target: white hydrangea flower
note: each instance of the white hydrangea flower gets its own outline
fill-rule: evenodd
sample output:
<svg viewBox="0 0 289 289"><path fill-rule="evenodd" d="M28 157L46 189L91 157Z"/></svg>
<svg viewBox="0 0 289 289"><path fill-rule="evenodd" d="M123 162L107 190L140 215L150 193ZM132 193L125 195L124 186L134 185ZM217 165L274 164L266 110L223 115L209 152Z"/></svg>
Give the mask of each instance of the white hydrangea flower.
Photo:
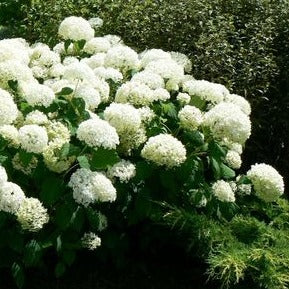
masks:
<svg viewBox="0 0 289 289"><path fill-rule="evenodd" d="M59 79L61 80L56 80L50 81L52 80L48 81L48 80L44 82L44 84L52 89L54 93L58 93L61 92L62 89L67 87L72 89L73 91L75 88L75 84L65 79Z"/></svg>
<svg viewBox="0 0 289 289"><path fill-rule="evenodd" d="M63 66L68 66L72 64L76 64L80 63L79 59L77 57L73 56L66 56L63 60L62 62Z"/></svg>
<svg viewBox="0 0 289 289"><path fill-rule="evenodd" d="M243 150L243 148L241 144L228 140L228 137L227 139L226 137L222 139L220 143L224 146L226 146L228 149L236 152L240 155L242 154Z"/></svg>
<svg viewBox="0 0 289 289"><path fill-rule="evenodd" d="M118 68L121 70L127 70L138 69L139 66L139 62L138 55L134 50L127 46L121 45L117 46L115 46L109 49L105 58L105 66L107 67Z"/></svg>
<svg viewBox="0 0 289 289"><path fill-rule="evenodd" d="M93 85L94 88L99 91L101 99L101 101L105 103L106 102L109 100L110 91L110 87L108 83L103 79L99 78L96 77L92 85Z"/></svg>
<svg viewBox="0 0 289 289"><path fill-rule="evenodd" d="M241 196L250 195L252 190L252 185L250 184L241 184L239 185L238 186L238 191L237 191Z"/></svg>
<svg viewBox="0 0 289 289"><path fill-rule="evenodd" d="M93 110L97 108L101 101L101 97L99 91L97 90L93 87L89 85L85 85L83 84L78 86L77 86L74 93L74 97L78 98L82 98L85 102L85 106L87 110L88 109Z"/></svg>
<svg viewBox="0 0 289 289"><path fill-rule="evenodd" d="M136 173L136 169L135 165L130 162L131 161L122 160L121 161L115 164L111 167L108 169L107 174L109 178L114 179L112 178L117 178L119 179L121 183L127 183L130 179L134 177Z"/></svg>
<svg viewBox="0 0 289 289"><path fill-rule="evenodd" d="M96 77L95 76L92 69L86 64L82 62L78 62L76 63L72 63L66 66L65 69L63 76L63 78L73 82L76 83L80 81L84 81L93 85L94 82Z"/></svg>
<svg viewBox="0 0 289 289"><path fill-rule="evenodd" d="M201 111L197 108L193 106L187 105L186 105L179 111L178 116L180 120L180 126L181 126L186 129L191 130L196 130L202 123L203 119L203 115Z"/></svg>
<svg viewBox="0 0 289 289"><path fill-rule="evenodd" d="M101 18L97 17L92 17L94 18L90 18L88 21L92 28L96 29L102 27L103 25L103 20Z"/></svg>
<svg viewBox="0 0 289 289"><path fill-rule="evenodd" d="M140 146L141 145L146 142L147 139L146 132L145 128L142 126L140 126L139 129L134 132L125 133L120 135L120 142L119 151L126 155L130 155L132 151L133 150L139 148Z"/></svg>
<svg viewBox="0 0 289 289"><path fill-rule="evenodd" d="M109 68L102 67L98 67L94 69L94 74L98 77L106 79L110 79L114 81L115 82L120 82L123 78L123 74L118 70L113 68L107 67Z"/></svg>
<svg viewBox="0 0 289 289"><path fill-rule="evenodd" d="M52 89L44 85L38 83L33 82L31 83L21 83L20 87L21 93L23 97L28 103L29 105L34 106L40 106L49 107L55 99L55 95Z"/></svg>
<svg viewBox="0 0 289 289"><path fill-rule="evenodd" d="M27 42L24 39L20 38L15 38L11 39L4 39L0 41L0 62L1 62L9 60L16 60L23 63L27 65L29 62L29 46Z"/></svg>
<svg viewBox="0 0 289 289"><path fill-rule="evenodd" d="M81 242L83 247L88 249L89 250L94 250L98 247L101 246L101 240L95 233L89 232L87 234L86 232L82 238L81 237Z"/></svg>
<svg viewBox="0 0 289 289"><path fill-rule="evenodd" d="M132 82L135 82L133 81L147 85L149 88L153 89L164 88L165 86L165 84L163 78L158 74L149 71L145 71L145 70L132 75L134 76L131 79Z"/></svg>
<svg viewBox="0 0 289 289"><path fill-rule="evenodd" d="M8 181L8 177L6 171L6 169L2 166L0 164L0 186L1 186Z"/></svg>
<svg viewBox="0 0 289 289"><path fill-rule="evenodd" d="M249 102L243 97L235 94L228 94L227 96L226 94L225 101L231 103L232 103L240 107L240 108L245 114L249 116L251 113L251 106Z"/></svg>
<svg viewBox="0 0 289 289"><path fill-rule="evenodd" d="M116 190L109 179L101 173L97 172L93 172L87 169L82 168L73 173L72 175L68 184L68 185L73 191L73 197L77 203L81 204L87 207L89 204L97 202L97 201L102 202L112 202L116 200Z"/></svg>
<svg viewBox="0 0 289 289"><path fill-rule="evenodd" d="M183 144L179 140L168 134L160 134L154 137L150 137L141 152L141 156L146 159L155 163L161 166L163 165L169 168L173 167L178 166L183 163L186 159L186 150Z"/></svg>
<svg viewBox="0 0 289 289"><path fill-rule="evenodd" d="M229 95L229 92L226 87L220 84L209 82L205 80L190 80L183 83L183 91L186 92L192 96L197 96L204 100L208 102L214 103L218 103L222 102L227 95Z"/></svg>
<svg viewBox="0 0 289 289"><path fill-rule="evenodd" d="M170 54L173 60L177 62L179 65L183 66L186 73L187 73L191 72L192 68L192 63L190 59L184 54L177 52L173 52L173 50Z"/></svg>
<svg viewBox="0 0 289 289"><path fill-rule="evenodd" d="M35 82L32 71L31 70L28 66L18 61L14 60L7 60L9 61L0 62L0 88L7 89L9 89L8 80L17 81L18 83L23 82Z"/></svg>
<svg viewBox="0 0 289 289"><path fill-rule="evenodd" d="M167 90L171 92L172 91L177 91L175 92L179 91L179 82L181 82L177 79L169 79L166 83L165 87Z"/></svg>
<svg viewBox="0 0 289 289"><path fill-rule="evenodd" d="M212 185L213 194L219 201L224 202L235 202L235 196L233 191L229 183L224 181L225 180L220 180L216 182Z"/></svg>
<svg viewBox="0 0 289 289"><path fill-rule="evenodd" d="M153 110L147 106L143 106L145 107L142 107L138 109L141 119L143 123L150 123L156 116Z"/></svg>
<svg viewBox="0 0 289 289"><path fill-rule="evenodd" d="M170 99L170 94L166 89L162 88L158 88L158 89L153 90L153 94L154 100L159 101L165 101L169 99Z"/></svg>
<svg viewBox="0 0 289 289"><path fill-rule="evenodd" d="M79 17L72 16L64 19L61 23L59 27L58 33L62 38L66 40L70 39L75 41L84 40L88 41L94 37L94 30L91 26L89 22L81 17Z"/></svg>
<svg viewBox="0 0 289 289"><path fill-rule="evenodd" d="M49 216L47 212L47 209L44 208L42 204L38 199L34 198L25 198L21 203L21 204L19 208L16 213L17 220L21 225L22 229L25 230L32 232L36 232L43 228L44 225L49 222Z"/></svg>
<svg viewBox="0 0 289 289"><path fill-rule="evenodd" d="M181 104L189 104L191 100L191 98L189 94L180 92L180 94L179 92L176 98Z"/></svg>
<svg viewBox="0 0 289 289"><path fill-rule="evenodd" d="M46 148L43 152L43 159L45 164L48 169L52 171L57 173L61 173L68 170L72 164L73 164L76 159L76 157L75 156L63 157L61 155L61 149L63 144L61 141L57 140L58 141L51 142Z"/></svg>
<svg viewBox="0 0 289 289"><path fill-rule="evenodd" d="M230 167L233 169L239 169L241 167L242 161L241 157L240 156L237 152L233 150L229 150L226 155L225 160L225 161L228 165Z"/></svg>
<svg viewBox="0 0 289 289"><path fill-rule="evenodd" d="M21 161L19 153L16 153L12 159L12 165L14 169L20 171L26 175L30 175L37 166L38 164L38 160L34 155L31 159L28 164L23 164L23 162Z"/></svg>
<svg viewBox="0 0 289 289"><path fill-rule="evenodd" d="M135 82L126 82L117 90L115 98L115 102L123 103L127 103L127 102L138 106L145 105L149 105L155 100L154 97L153 91L146 85L141 83Z"/></svg>
<svg viewBox="0 0 289 289"><path fill-rule="evenodd" d="M60 56L59 54L55 52L50 50L49 46L41 43L37 43L32 49L32 51L30 57L30 67L37 66L44 68L49 68L52 66L61 62Z"/></svg>
<svg viewBox="0 0 289 289"><path fill-rule="evenodd" d="M111 103L104 111L104 118L109 124L115 128L118 134L120 134L134 132L139 129L139 128L141 124L141 118L139 112L136 108L129 104L115 103Z"/></svg>
<svg viewBox="0 0 289 289"><path fill-rule="evenodd" d="M171 54L160 49L148 49L150 50L146 50L140 54L141 62L141 67L145 68L150 62L158 61L159 60L163 60L168 61L172 60Z"/></svg>
<svg viewBox="0 0 289 289"><path fill-rule="evenodd" d="M230 142L244 144L249 137L251 133L251 123L249 117L242 112L239 107L231 103L223 102L213 107L210 111L205 113L204 120L204 125L210 128L215 138L220 139L227 138Z"/></svg>
<svg viewBox="0 0 289 289"><path fill-rule="evenodd" d="M149 71L158 74L162 77L167 80L173 80L177 82L181 81L184 76L184 68L178 64L173 60L169 60L161 59L162 60L153 61L148 64L144 70Z"/></svg>
<svg viewBox="0 0 289 289"><path fill-rule="evenodd" d="M19 129L19 138L21 145L22 148L28 152L37 153L42 153L43 151L46 147L48 142L48 138L46 129L37 125L25 125Z"/></svg>
<svg viewBox="0 0 289 289"><path fill-rule="evenodd" d="M91 69L94 69L98 67L103 67L106 55L105 53L98 53L88 58L84 58L79 62L87 64Z"/></svg>
<svg viewBox="0 0 289 289"><path fill-rule="evenodd" d="M123 45L123 41L122 40L119 36L115 35L107 34L109 35L105 35L104 38L106 39L110 42L111 46L116 46Z"/></svg>
<svg viewBox="0 0 289 289"><path fill-rule="evenodd" d="M250 179L252 183L257 196L266 202L273 202L277 200L284 192L284 184L282 176L272 166L262 163L260 164L251 165L251 169L247 173L248 178Z"/></svg>
<svg viewBox="0 0 289 289"><path fill-rule="evenodd" d="M16 105L13 100L12 96L6 91L0 88L0 125L6 125L10 124L15 121L18 115L18 109Z"/></svg>
<svg viewBox="0 0 289 289"><path fill-rule="evenodd" d="M52 120L47 123L46 128L49 141L49 145L51 145L53 143L54 143L61 147L63 144L68 143L69 143L70 139L70 132L68 128L62 123L60 121Z"/></svg>
<svg viewBox="0 0 289 289"><path fill-rule="evenodd" d="M84 45L83 51L89 54L94 54L98 53L107 52L111 47L110 43L108 40L103 37L96 37L91 39Z"/></svg>
<svg viewBox="0 0 289 289"><path fill-rule="evenodd" d="M25 118L25 124L31 124L44 125L48 123L48 119L46 115L42 112L38 110L34 110L27 114Z"/></svg>
<svg viewBox="0 0 289 289"><path fill-rule="evenodd" d="M111 126L108 122L100 119L91 119L81 122L77 130L77 138L80 140L85 142L88 146L93 147L102 147L108 149L115 149L119 142L119 138L115 128Z"/></svg>
<svg viewBox="0 0 289 289"><path fill-rule="evenodd" d="M60 63L56 64L50 67L49 71L48 72L48 76L52 78L59 78L63 76L65 69L64 65Z"/></svg>
<svg viewBox="0 0 289 289"><path fill-rule="evenodd" d="M7 213L15 214L18 210L20 205L23 201L25 199L25 195L21 188L16 184L11 182L5 182L1 184L0 189L0 211L9 212Z"/></svg>

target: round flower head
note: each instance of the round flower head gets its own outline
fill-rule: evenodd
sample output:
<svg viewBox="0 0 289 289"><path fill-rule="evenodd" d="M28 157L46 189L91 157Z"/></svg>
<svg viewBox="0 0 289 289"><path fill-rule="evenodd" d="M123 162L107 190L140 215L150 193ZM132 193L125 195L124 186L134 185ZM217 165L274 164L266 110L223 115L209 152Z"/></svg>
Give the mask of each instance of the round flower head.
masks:
<svg viewBox="0 0 289 289"><path fill-rule="evenodd" d="M240 156L237 152L233 150L229 150L226 155L225 160L225 161L228 165L230 167L233 169L239 169L241 167L242 161L241 157Z"/></svg>
<svg viewBox="0 0 289 289"><path fill-rule="evenodd" d="M83 62L74 62L76 63L72 63L66 66L64 71L63 78L68 80L71 81L76 84L80 81L84 81L90 84L93 84L95 80L96 77L95 76L92 69L86 64Z"/></svg>
<svg viewBox="0 0 289 289"><path fill-rule="evenodd" d="M208 102L217 103L219 103L223 101L225 96L226 96L230 93L229 92L226 88L226 87L220 84L212 83L205 80L190 80L183 83L183 91L186 92L192 96L197 96L204 100Z"/></svg>
<svg viewBox="0 0 289 289"><path fill-rule="evenodd" d="M175 98L182 104L189 104L191 100L191 99L190 95L186 93L180 93L182 92L178 93L177 97Z"/></svg>
<svg viewBox="0 0 289 289"><path fill-rule="evenodd" d="M119 138L117 133L114 127L113 127L107 122L103 120L99 119L90 119L80 123L80 124L77 130L77 138L80 140L85 142L88 146L93 147L102 147L108 149L115 149L119 142Z"/></svg>
<svg viewBox="0 0 289 289"><path fill-rule="evenodd" d="M184 54L177 52L170 52L170 54L173 60L177 62L177 63L183 67L184 67L185 72L189 73L192 69L192 63L190 59Z"/></svg>
<svg viewBox="0 0 289 289"><path fill-rule="evenodd" d="M123 45L119 45L111 48L107 51L107 54L105 60L105 66L107 67L118 68L121 70L127 70L138 69L139 63L138 54L132 49L128 47Z"/></svg>
<svg viewBox="0 0 289 289"><path fill-rule="evenodd" d="M7 182L8 179L6 171L4 167L0 165L0 186L1 186L6 182Z"/></svg>
<svg viewBox="0 0 289 289"><path fill-rule="evenodd" d="M3 125L10 124L14 121L15 121L18 115L18 110L16 105L13 100L12 96L6 91L0 88L0 125Z"/></svg>
<svg viewBox="0 0 289 289"><path fill-rule="evenodd" d="M141 124L141 118L138 110L131 105L129 104L115 103L111 103L109 107L107 107L104 111L104 118L107 122L115 128L118 134L128 133L132 131L132 132L137 131Z"/></svg>
<svg viewBox="0 0 289 289"><path fill-rule="evenodd" d="M68 186L72 188L73 192L73 197L77 203L87 206L92 203L98 202L111 202L115 201L116 197L116 190L109 179L101 173L91 171L87 169L82 168L73 173L68 184Z"/></svg>
<svg viewBox="0 0 289 289"><path fill-rule="evenodd" d="M47 116L42 112L38 110L34 110L27 114L25 118L25 124L31 124L44 125L48 123L49 122Z"/></svg>
<svg viewBox="0 0 289 289"><path fill-rule="evenodd" d="M170 94L166 89L162 88L158 88L158 89L153 90L153 97L155 101L165 101L169 99L170 99Z"/></svg>
<svg viewBox="0 0 289 289"><path fill-rule="evenodd" d="M141 152L141 156L146 159L155 163L161 166L163 165L169 168L178 166L186 160L186 150L183 144L178 140L172 136L167 134L162 134L152 137L150 137Z"/></svg>
<svg viewBox="0 0 289 289"><path fill-rule="evenodd" d="M224 202L235 202L235 196L233 191L232 188L229 183L222 180L215 182L212 187L213 193L213 194L219 201Z"/></svg>
<svg viewBox="0 0 289 289"><path fill-rule="evenodd" d="M125 160L121 160L121 161L117 163L108 169L107 174L109 178L118 178L121 183L125 182L125 183L129 181L130 179L134 177L136 173L136 169L135 165L130 162Z"/></svg>
<svg viewBox="0 0 289 289"><path fill-rule="evenodd" d="M101 18L97 17L92 17L94 18L90 18L88 21L92 28L96 29L102 27L103 25L103 20Z"/></svg>
<svg viewBox="0 0 289 289"><path fill-rule="evenodd" d="M14 81L18 81L18 83L23 82L31 82L35 81L33 74L30 68L26 65L18 61L14 60L7 60L9 61L0 62L0 88L6 89L10 89L8 82L8 81L12 80Z"/></svg>
<svg viewBox="0 0 289 289"><path fill-rule="evenodd" d="M31 82L33 83L23 83L20 85L21 93L24 98L28 103L29 105L34 106L42 106L47 107L51 105L55 98L55 95L52 89L44 85L40 84L36 82Z"/></svg>
<svg viewBox="0 0 289 289"><path fill-rule="evenodd" d="M85 63L87 65L92 69L94 69L98 67L102 67L104 66L104 62L106 55L105 53L97 53L97 54L90 56L92 57L86 58L81 59L80 63Z"/></svg>
<svg viewBox="0 0 289 289"><path fill-rule="evenodd" d="M134 82L130 81L132 82L127 82L125 83L117 90L115 98L115 102L123 103L127 103L127 102L137 106L148 105L149 105L155 100L153 92L147 85L138 82Z"/></svg>
<svg viewBox="0 0 289 289"><path fill-rule="evenodd" d="M179 111L178 116L180 120L180 125L184 128L190 130L196 130L201 124L203 120L203 116L201 111L197 108L193 106L187 105L186 105Z"/></svg>
<svg viewBox="0 0 289 289"><path fill-rule="evenodd" d="M151 49L145 51L140 54L141 62L141 67L145 67L151 62L161 60L169 61L172 60L171 54L160 49Z"/></svg>
<svg viewBox="0 0 289 289"><path fill-rule="evenodd" d="M122 74L119 70L113 68L107 67L109 68L102 67L98 67L94 69L94 74L98 77L106 79L110 79L114 81L115 82L119 82L123 79L123 75Z"/></svg>
<svg viewBox="0 0 289 289"><path fill-rule="evenodd" d="M239 107L233 104L223 102L213 107L213 108L205 114L204 119L204 125L210 128L212 133L214 137L218 139L223 139L227 137L228 141L244 144L249 137L251 133L251 123L249 117L242 112Z"/></svg>
<svg viewBox="0 0 289 289"><path fill-rule="evenodd" d="M102 37L96 37L91 39L84 45L83 51L89 54L94 54L98 53L107 52L110 48L111 47L110 42L106 39Z"/></svg>
<svg viewBox="0 0 289 289"><path fill-rule="evenodd" d="M234 94L228 94L227 96L226 94L225 101L231 103L232 103L240 107L240 108L245 114L249 116L251 113L251 108L250 104L244 97Z"/></svg>
<svg viewBox="0 0 289 289"><path fill-rule="evenodd" d="M86 232L82 238L81 237L81 242L83 247L88 249L91 250L95 250L97 247L101 246L101 239L95 234L91 232L87 233Z"/></svg>
<svg viewBox="0 0 289 289"><path fill-rule="evenodd" d="M82 40L86 40L87 41L93 38L94 36L94 31L89 22L86 20L80 17L71 16L64 19L61 23L59 27L58 33L63 39L68 40L68 39L76 41Z"/></svg>
<svg viewBox="0 0 289 289"><path fill-rule="evenodd" d="M22 229L25 230L32 232L36 232L43 228L44 224L48 223L49 219L49 217L47 213L47 209L44 208L42 204L38 199L34 198L25 198L22 202L19 208L16 213L17 220L21 225Z"/></svg>
<svg viewBox="0 0 289 289"><path fill-rule="evenodd" d="M159 75L155 73L147 71L144 70L133 75L132 79L130 80L133 81L138 82L146 85L150 88L152 89L163 88L165 87L165 84L163 78Z"/></svg>
<svg viewBox="0 0 289 289"><path fill-rule="evenodd" d="M53 120L54 121L49 121L46 126L48 138L49 140L49 145L53 143L56 144L61 147L63 144L68 143L69 143L70 139L70 133L68 128L63 124L59 121Z"/></svg>
<svg viewBox="0 0 289 289"><path fill-rule="evenodd" d="M174 80L177 82L181 81L184 75L184 68L173 60L168 60L160 59L162 60L153 61L148 64L145 69L147 71L152 72L158 74L163 78L167 80Z"/></svg>
<svg viewBox="0 0 289 289"><path fill-rule="evenodd" d="M8 142L8 146L18 148L20 144L19 138L19 134L18 130L15 126L11 125L4 125L0 126L0 136Z"/></svg>
<svg viewBox="0 0 289 289"><path fill-rule="evenodd" d="M0 211L9 212L7 213L15 214L19 208L20 204L22 203L25 198L24 192L22 190L18 185L11 182L5 182L1 184L0 189Z"/></svg>
<svg viewBox="0 0 289 289"><path fill-rule="evenodd" d="M147 106L143 106L145 107L142 107L138 109L141 119L143 123L149 123L154 119L156 115L155 115L154 111Z"/></svg>
<svg viewBox="0 0 289 289"><path fill-rule="evenodd" d="M248 177L251 181L256 194L259 198L266 202L273 202L277 200L284 192L284 184L282 176L271 166L266 164L258 164L252 165L250 170L246 173Z"/></svg>
<svg viewBox="0 0 289 289"><path fill-rule="evenodd" d="M21 145L22 148L28 152L37 153L42 153L46 147L48 142L48 138L47 134L46 129L37 125L25 125L19 129L19 138Z"/></svg>
<svg viewBox="0 0 289 289"><path fill-rule="evenodd" d="M85 105L86 109L90 109L93 110L97 108L101 101L100 92L93 87L88 85L81 85L77 87L74 93L74 97L79 98L81 98L85 101Z"/></svg>

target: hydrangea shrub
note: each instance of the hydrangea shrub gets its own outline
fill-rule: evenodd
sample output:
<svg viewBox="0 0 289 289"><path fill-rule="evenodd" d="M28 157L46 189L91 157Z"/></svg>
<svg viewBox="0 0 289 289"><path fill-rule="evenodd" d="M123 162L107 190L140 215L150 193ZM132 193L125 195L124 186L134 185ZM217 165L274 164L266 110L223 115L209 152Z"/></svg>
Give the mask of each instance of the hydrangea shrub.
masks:
<svg viewBox="0 0 289 289"><path fill-rule="evenodd" d="M192 209L214 220L231 219L240 209L237 203L249 197L264 206L276 201L284 192L283 179L275 169L265 164L255 164L245 176L237 176L235 170L240 168L242 150L251 133L250 104L242 97L232 93L223 85L195 79L190 74L192 63L184 54L156 49L147 50L139 54L124 44L118 36L110 35L96 37L93 27L97 19L87 20L73 16L67 18L60 24L59 35L62 40L52 49L42 43L30 45L23 39L7 39L0 41L0 139L1 145L0 164L0 223L1 231L0 246L0 266L10 267L19 287L23 285L23 272L26 267L37 266L47 250L54 250L58 256L55 272L58 277L73 263L76 250L83 248L94 250L102 245L102 235L106 228L121 223L127 226L158 215L156 203L165 202L178 206L183 204L189 198Z"/></svg>

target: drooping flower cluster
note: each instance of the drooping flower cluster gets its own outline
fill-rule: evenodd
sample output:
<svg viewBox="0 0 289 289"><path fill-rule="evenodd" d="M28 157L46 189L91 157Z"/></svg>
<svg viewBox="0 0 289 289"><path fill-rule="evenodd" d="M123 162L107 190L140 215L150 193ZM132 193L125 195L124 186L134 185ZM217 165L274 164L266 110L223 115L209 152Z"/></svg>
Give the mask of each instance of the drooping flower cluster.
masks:
<svg viewBox="0 0 289 289"><path fill-rule="evenodd" d="M248 178L250 179L252 183L257 196L261 199L266 202L273 202L277 200L284 192L284 184L282 176L275 169L269 165L265 164L254 164L251 168L247 173Z"/></svg>

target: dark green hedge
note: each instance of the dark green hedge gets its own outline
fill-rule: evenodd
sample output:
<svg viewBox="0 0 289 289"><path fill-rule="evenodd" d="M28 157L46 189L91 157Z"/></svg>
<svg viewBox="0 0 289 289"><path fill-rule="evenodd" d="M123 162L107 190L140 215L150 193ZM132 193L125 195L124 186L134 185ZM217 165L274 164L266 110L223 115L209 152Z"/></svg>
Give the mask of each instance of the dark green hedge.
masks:
<svg viewBox="0 0 289 289"><path fill-rule="evenodd" d="M0 24L9 26L11 35L24 37L31 42L39 40L53 45L57 40L56 36L58 25L65 16L76 15L88 18L96 16L103 18L104 24L101 33L106 34L119 34L127 44L139 50L147 48L159 48L181 52L186 54L193 60L193 73L196 78L208 80L224 84L236 93L244 96L253 104L253 135L247 146L245 157L249 163L256 161L264 161L276 166L289 180L289 137L288 117L289 113L289 77L288 73L289 55L289 0L146 0L78 0L54 0L46 1L34 0L32 4L24 4L25 0L4 0L21 8L18 14L12 15L10 19L16 18L16 21L6 20ZM0 20L3 9L0 3ZM20 22L19 15L23 18Z"/></svg>

